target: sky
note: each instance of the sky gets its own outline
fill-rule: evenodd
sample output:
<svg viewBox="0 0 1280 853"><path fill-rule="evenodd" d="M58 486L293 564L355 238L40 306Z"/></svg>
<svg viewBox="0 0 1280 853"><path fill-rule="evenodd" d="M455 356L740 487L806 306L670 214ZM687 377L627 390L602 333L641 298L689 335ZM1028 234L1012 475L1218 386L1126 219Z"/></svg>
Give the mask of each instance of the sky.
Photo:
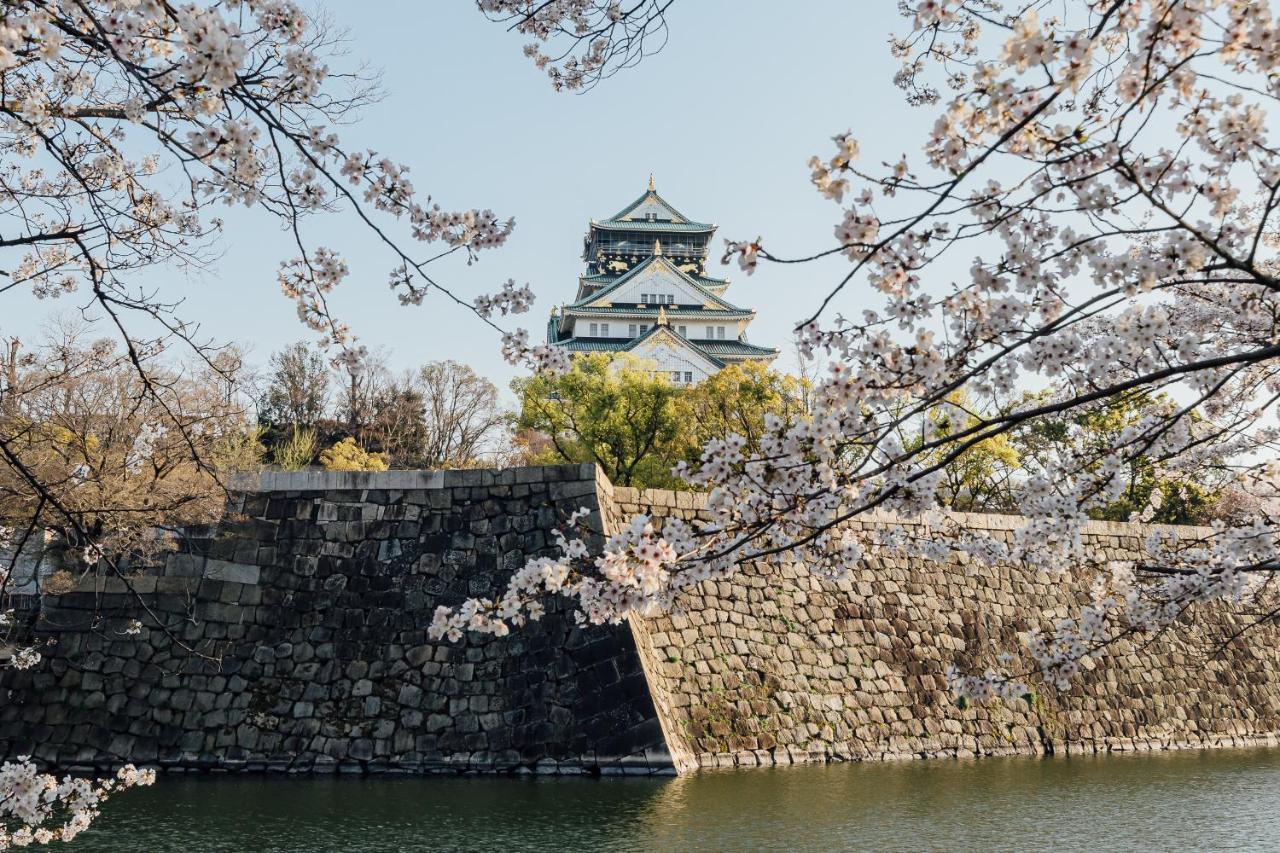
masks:
<svg viewBox="0 0 1280 853"><path fill-rule="evenodd" d="M348 34L347 57L331 64L335 71L366 63L381 72L385 96L340 133L347 148L374 148L409 166L415 187L449 209L487 207L517 223L507 246L484 252L474 266L450 257L432 268L438 279L466 299L496 291L508 277L530 285L539 299L530 313L515 319L541 341L549 308L573 298L588 219L609 216L642 194L652 172L658 191L687 217L719 224L710 273L733 278L726 298L760 312L748 333L751 342L783 349L778 366L792 368L791 328L837 280L845 264L838 258L802 267L763 265L753 277L718 264L722 238L763 238L772 252L796 257L830 246L841 209L812 189L806 163L811 155L831 156L833 135L852 128L870 164L916 152L931 117L907 106L890 80L897 66L888 53L887 36L906 29L893 0L676 0L669 15L670 39L664 50L582 94L559 94L521 52L525 38L485 19L468 0L331 0L323 7ZM307 228L316 242L336 248L349 262L351 275L330 298L335 311L369 347L383 349L396 369L447 358L465 361L504 387L517 372L501 360L498 336L466 311L433 294L419 307L401 307L387 286L391 257L348 216L316 218ZM197 319L212 338L243 344L258 365L287 343L311 337L276 284L276 267L292 253L284 234L261 213L229 211L220 258L204 271L167 270L158 285L185 302L179 314ZM30 327L77 302L24 302L19 298L0 306L0 327ZM835 308L852 314L872 302L854 289Z"/></svg>

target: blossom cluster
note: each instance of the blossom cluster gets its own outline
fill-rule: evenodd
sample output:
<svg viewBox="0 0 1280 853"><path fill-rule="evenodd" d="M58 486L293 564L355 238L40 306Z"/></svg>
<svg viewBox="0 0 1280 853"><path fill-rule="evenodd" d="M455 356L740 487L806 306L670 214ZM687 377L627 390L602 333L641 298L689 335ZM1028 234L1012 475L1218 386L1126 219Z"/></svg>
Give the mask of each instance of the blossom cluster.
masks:
<svg viewBox="0 0 1280 853"><path fill-rule="evenodd" d="M504 359L512 364L526 366L536 373L544 373L555 375L566 373L571 369L571 357L564 348L546 344L530 344L527 330L521 328L503 335L501 349Z"/></svg>
<svg viewBox="0 0 1280 853"><path fill-rule="evenodd" d="M148 786L154 783L156 771L125 765L118 770L115 777L97 781L67 776L61 779L43 772L25 755L0 765L0 829L0 850L58 842L70 842L91 825L101 806L112 794L137 786Z"/></svg>
<svg viewBox="0 0 1280 853"><path fill-rule="evenodd" d="M534 296L528 285L517 286L513 279L508 279L498 293L491 295L482 295L475 298L474 303L477 314L484 318L490 318L495 310L499 310L502 315L525 313L529 310L534 300Z"/></svg>
<svg viewBox="0 0 1280 853"><path fill-rule="evenodd" d="M478 0L478 8L490 19L508 24L510 28L534 39L524 47L524 54L548 75L555 89L570 91L588 88L617 70L634 64L655 48L645 41L665 32L665 5L651 0L626 4L613 0Z"/></svg>
<svg viewBox="0 0 1280 853"><path fill-rule="evenodd" d="M6 233L10 285L26 286L41 299L61 297L88 285L106 313L137 311L188 338L192 330L175 313L178 304L137 292L130 280L137 269L173 263L198 267L211 262L211 244L223 227L216 206L253 205L278 218L298 250L280 269L280 283L305 325L319 332L325 345L347 346L352 331L334 317L327 294L349 274L346 264L332 249L308 246L301 221L315 213L346 210L384 242L393 257L395 287L403 303L418 304L429 289L441 289L463 308L473 308L425 271L434 258L418 259L407 248L415 242L438 243L469 256L503 245L515 223L484 208L449 210L415 190L406 166L374 150L347 150L334 130L376 94L371 80L343 73L344 94L329 90L330 61L342 52L324 17L308 13L293 0L218 0L172 5L144 0L100 0L76 5L20 0L7 5L0 33L0 78L5 94L0 109L3 199L14 220Z"/></svg>
<svg viewBox="0 0 1280 853"><path fill-rule="evenodd" d="M772 418L753 453L734 435L708 443L698 463L678 466L677 474L707 493L708 518L673 557L627 546L577 561L582 580L559 586L589 615L602 597L623 600L643 577L647 602L662 604L689 580L731 571L742 560L795 560L836 581L875 548L906 549L917 558L1013 562L1070 576L1096 571L1081 534L1089 517L1124 494L1136 464L1193 482L1208 469L1244 482L1280 483L1267 467L1280 445L1280 158L1266 110L1280 101L1280 25L1270 3L1136 1L1011 9L994 0L916 0L902 4L910 31L890 45L903 64L895 82L934 118L918 164L889 160L879 169L858 167L860 142L848 131L835 136L835 153L810 159L811 179L820 196L843 206L833 227L834 246L816 256L843 255L850 267L814 314L796 322L797 346L806 357L831 362L814 384L809 416L788 423ZM1047 683L1062 688L1124 636L1170 629L1180 615L1209 601L1247 601L1280 566L1271 555L1280 521L1265 503L1254 503L1245 519L1222 522L1196 543L1154 544L1133 572L1107 570L1109 589L1076 615L1051 620L1026 636L1024 652ZM1016 487L1023 523L1008 542L931 526L947 466L1009 431L1103 417L1111 401L1132 403L1139 415L1098 444L1062 442L1070 451L1024 461ZM487 6L544 42L593 27L593 4L495 2ZM953 688L973 698L1016 697L1024 692L1023 676L1002 663L979 674L952 673ZM872 510L887 510L935 531L931 537L891 529L873 543L841 525ZM940 430L932 418L959 391L991 403L955 428ZM750 273L775 257L757 240L727 241L724 259ZM1133 519L1155 518L1162 499L1158 491ZM527 337L506 340L508 357L527 353ZM856 287L857 312L835 313Z"/></svg>

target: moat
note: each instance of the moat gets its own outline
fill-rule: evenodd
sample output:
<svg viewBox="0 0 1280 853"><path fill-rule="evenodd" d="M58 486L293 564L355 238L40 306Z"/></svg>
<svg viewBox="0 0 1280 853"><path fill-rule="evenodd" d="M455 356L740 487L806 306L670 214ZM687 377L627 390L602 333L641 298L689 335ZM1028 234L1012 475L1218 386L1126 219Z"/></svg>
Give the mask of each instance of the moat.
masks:
<svg viewBox="0 0 1280 853"><path fill-rule="evenodd" d="M75 851L253 851L588 850L1079 849L1272 849L1280 835L1280 749L1246 749L1060 758L848 764L705 772L681 778L400 778L171 776L112 801L92 830L74 843Z"/></svg>

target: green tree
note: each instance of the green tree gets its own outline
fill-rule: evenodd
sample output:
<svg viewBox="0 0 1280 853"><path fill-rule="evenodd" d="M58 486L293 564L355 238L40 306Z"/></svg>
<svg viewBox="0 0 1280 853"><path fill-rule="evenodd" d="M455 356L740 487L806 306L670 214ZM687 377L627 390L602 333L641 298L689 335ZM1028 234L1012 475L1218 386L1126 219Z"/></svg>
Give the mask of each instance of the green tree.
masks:
<svg viewBox="0 0 1280 853"><path fill-rule="evenodd" d="M627 356L611 358L603 353L576 358L572 372L560 377L518 380L513 386L522 402L522 412L516 424L518 442L526 448L524 459L530 462L597 462L615 484L641 487L686 488L670 471L680 460L696 464L706 442L737 435L745 439L745 453L758 454L767 416L774 415L790 423L805 415L805 382L756 362L729 366L695 386L675 387L652 364Z"/></svg>
<svg viewBox="0 0 1280 853"><path fill-rule="evenodd" d="M759 454L759 443L765 432L766 417L773 414L787 423L793 423L806 413L805 394L808 384L800 379L771 369L762 362L746 362L738 365L730 365L687 391L686 400L690 416L691 446L685 451L691 463L696 461L706 441L738 435L746 440L745 452L752 455Z"/></svg>
<svg viewBox="0 0 1280 853"><path fill-rule="evenodd" d="M1020 452L1008 434L1001 434L982 440L943 467L939 496L944 506L955 511L1006 513L1017 511L1016 485L1019 477ZM981 416L966 393L962 391L951 394L946 402L929 410L921 420L919 430L903 437L903 449L920 455L923 463L931 465L943 460L947 451L945 447L930 451L919 450L925 443L969 429L979 422Z"/></svg>
<svg viewBox="0 0 1280 853"><path fill-rule="evenodd" d="M1067 456L1086 462L1087 470L1095 472L1123 441L1126 431L1132 432L1141 419L1158 407L1178 408L1168 396L1135 392L1108 398L1089 409L1078 409L1063 417L1037 420L1011 433L1011 440L1026 468L1032 471L1049 470ZM1197 523L1205 519L1230 478L1226 468L1201 467L1194 480L1165 469L1160 460L1143 453L1129 455L1123 467L1123 489L1117 498L1088 510L1091 517L1106 520L1125 521L1136 515L1152 522L1176 524ZM1193 413L1192 424L1203 422Z"/></svg>
<svg viewBox="0 0 1280 853"><path fill-rule="evenodd" d="M689 441L681 392L645 362L628 356L612 358L604 354L590 354L575 360L571 371L559 376L538 376L517 380L512 385L523 405L517 427L546 437L546 448L529 459L535 462L596 462L615 485L645 487L668 487L676 484L669 468L681 457Z"/></svg>
<svg viewBox="0 0 1280 853"><path fill-rule="evenodd" d="M1086 470L1096 472L1124 437L1153 406L1174 406L1169 398L1132 394L1106 400L1087 410L1075 410L1060 417L1038 419L975 444L944 466L940 500L948 508L961 511L1017 513L1020 492L1028 477L1043 475L1070 460L1083 462ZM1219 494L1230 478L1225 470L1200 470L1195 481L1163 469L1158 460L1140 452L1125 461L1119 495L1087 510L1093 519L1126 521L1136 516L1152 522L1178 524L1199 523L1214 513ZM983 420L985 412L962 391L928 412L919 422L920 430L904 437L903 446L930 464L943 460L944 449L920 451L927 438L937 439L970 429ZM1017 405L1024 406L1038 397L1043 404L1049 401L1046 394L1027 394Z"/></svg>

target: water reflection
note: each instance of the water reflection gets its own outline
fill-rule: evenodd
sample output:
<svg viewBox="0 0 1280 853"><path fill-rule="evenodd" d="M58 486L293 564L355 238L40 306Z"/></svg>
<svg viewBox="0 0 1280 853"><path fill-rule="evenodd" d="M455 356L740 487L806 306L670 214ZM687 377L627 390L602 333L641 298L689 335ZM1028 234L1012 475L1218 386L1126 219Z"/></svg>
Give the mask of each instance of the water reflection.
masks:
<svg viewBox="0 0 1280 853"><path fill-rule="evenodd" d="M1048 849L1063 850L1200 848L1258 850L1280 846L1280 749L1039 760L1025 759L818 766L712 772L676 779L556 779L456 778L394 779L162 778L155 788L122 796L74 849L82 851L131 851L494 850L723 850Z"/></svg>

